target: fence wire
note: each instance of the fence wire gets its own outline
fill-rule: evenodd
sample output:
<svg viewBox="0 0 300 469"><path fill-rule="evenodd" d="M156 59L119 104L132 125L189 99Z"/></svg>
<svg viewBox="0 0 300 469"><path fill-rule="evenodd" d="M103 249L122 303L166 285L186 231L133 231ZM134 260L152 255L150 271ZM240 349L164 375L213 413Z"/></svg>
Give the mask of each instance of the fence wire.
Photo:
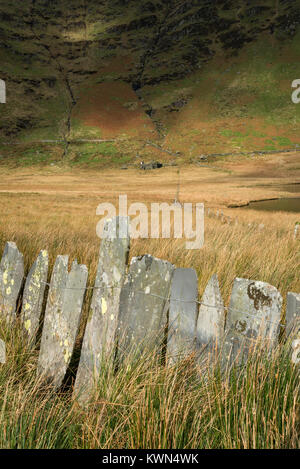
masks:
<svg viewBox="0 0 300 469"><path fill-rule="evenodd" d="M137 290L135 293L153 297L158 298L164 301L172 301L181 303L185 304L186 303L193 303L204 306L210 308L216 308L218 305L211 305L195 299L185 300L178 298L165 297L160 295L149 292L148 294L143 291ZM259 321L259 319L279 327L285 327L287 323L278 322L274 321L264 318L260 318L248 312L246 312L229 306L221 305L224 311L229 311L238 313L247 316L249 316ZM111 290L115 289L122 290L123 287L114 285L100 285L102 286L87 287L83 287L79 288L75 287L64 287L63 290L85 290L85 291L101 289L111 289ZM51 283L41 281L45 286L51 287Z"/></svg>
<svg viewBox="0 0 300 469"><path fill-rule="evenodd" d="M200 306L204 306L210 308L215 308L219 305L211 305L195 299L188 300L184 300L180 298L163 297L163 296L149 292L148 294L143 291L137 290L135 293L153 297L158 298L164 301L169 301L178 302L183 304L188 303L194 303ZM287 323L273 321L265 318L259 318L249 312L242 311L237 309L230 306L226 306L220 303L220 305L225 311L229 311L239 313L239 314L254 318L253 319L260 320L264 321L279 327L285 327ZM102 285L98 286L74 287L65 287L61 290L72 290L76 291L81 290L88 291L100 289L104 290L105 289L109 290L117 289L122 290L123 286L111 285ZM46 286L51 287L51 282L45 282L41 280L40 283ZM30 277L24 275L23 279L26 280ZM39 287L33 282L32 281L33 286Z"/></svg>

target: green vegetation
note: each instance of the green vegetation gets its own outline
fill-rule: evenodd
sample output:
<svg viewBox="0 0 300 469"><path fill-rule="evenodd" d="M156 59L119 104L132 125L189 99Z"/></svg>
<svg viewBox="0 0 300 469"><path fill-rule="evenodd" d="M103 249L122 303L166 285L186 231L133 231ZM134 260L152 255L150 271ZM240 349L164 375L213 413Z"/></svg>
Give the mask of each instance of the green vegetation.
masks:
<svg viewBox="0 0 300 469"><path fill-rule="evenodd" d="M84 124L80 119L76 118L73 117L71 121L71 131L69 137L71 139L99 139L102 137L102 133L100 128L99 127L91 126L84 125Z"/></svg>
<svg viewBox="0 0 300 469"><path fill-rule="evenodd" d="M0 145L0 164L11 167L20 166L45 166L61 162L64 149L63 144L29 144L25 143L20 145Z"/></svg>
<svg viewBox="0 0 300 469"><path fill-rule="evenodd" d="M49 151L45 151L37 149L31 149L31 148L24 151L23 154L18 161L19 164L25 166L31 166L36 164L47 163L51 160L51 152Z"/></svg>
<svg viewBox="0 0 300 469"><path fill-rule="evenodd" d="M106 161L108 157L113 163L119 162L118 154L119 156L119 151L113 143L107 142L100 143L92 143L72 144L70 149L70 153L68 157L68 162L72 165L78 165L99 166L99 163Z"/></svg>
<svg viewBox="0 0 300 469"><path fill-rule="evenodd" d="M288 137L280 136L272 136L271 138L267 138L266 134L257 131L249 128L244 131L234 131L230 129L225 129L218 132L223 136L228 138L232 146L237 146L241 149L249 150L249 149L256 149L257 144L255 143L259 138L260 145L257 149L265 151L277 151L283 148L290 148L295 147L296 143L291 141Z"/></svg>
<svg viewBox="0 0 300 469"><path fill-rule="evenodd" d="M72 143L66 146L64 143L42 144L36 144L8 145L0 145L0 164L8 166L45 166L49 165L91 167L105 167L108 165L118 166L128 162L133 158L130 154L125 154L127 147L126 140L122 145L112 142Z"/></svg>
<svg viewBox="0 0 300 469"><path fill-rule="evenodd" d="M102 4L91 2L86 12L79 3L74 4L75 21L69 25L67 2L63 1L53 6L53 22L43 20L47 7L37 1L33 9L30 0L25 0L19 8L24 17L32 14L34 21L25 23L14 21L14 2L4 1L1 26L6 36L7 48L0 47L0 74L7 78L8 98L7 104L1 108L0 125L2 132L0 139L29 142L46 139L65 139L122 138L123 134L136 136L139 155L146 158L144 140L165 138L165 145L186 155L185 160L203 153L283 149L299 144L300 107L291 102L291 81L300 76L299 60L300 32L292 27L288 18L294 18L298 11L294 5L264 0L260 6L250 7L240 0L234 9L220 2L216 5L205 0L202 7L193 4L183 9L177 1L165 2L155 0L150 7L147 1L123 3L116 0ZM88 149L68 156L65 160L78 164L94 164L98 156ZM114 164L117 160L125 158L121 150L119 156L110 149L103 149L103 156ZM138 95L144 99L140 103L132 90L132 85L141 82ZM107 92L121 82L124 86L121 93ZM271 35L268 27L275 24L274 31ZM93 95L95 89L99 90L97 96Z"/></svg>

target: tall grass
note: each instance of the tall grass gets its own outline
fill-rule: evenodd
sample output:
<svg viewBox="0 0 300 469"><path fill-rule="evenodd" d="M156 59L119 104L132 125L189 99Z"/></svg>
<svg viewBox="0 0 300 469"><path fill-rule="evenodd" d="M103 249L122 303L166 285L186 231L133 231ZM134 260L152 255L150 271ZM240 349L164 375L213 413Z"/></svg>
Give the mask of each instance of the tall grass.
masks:
<svg viewBox="0 0 300 469"><path fill-rule="evenodd" d="M113 376L111 370L102 370L97 391L90 405L84 410L72 399L72 383L58 393L42 386L36 377L38 349L29 349L25 343L18 326L9 329L2 323L1 334L7 345L7 363L0 366L0 448L272 448L299 448L299 370L291 363L289 351L282 347L273 351L272 356L257 353L251 357L243 373L219 374L218 368L206 370L194 364L189 357L172 367L162 367L153 356L147 356L130 366L122 367ZM202 250L187 251L183 240L137 240L132 242L131 256L148 253L170 261L178 267L192 267L197 271L199 282L199 293L202 294L211 275L217 271L225 304L228 305L234 277L242 277L265 281L277 287L285 299L287 291L300 292L300 258L299 239L293 240L293 228L298 216L294 214L258 214L249 210L245 212L226 210L227 214L240 217L238 225L226 225L213 218L205 218L205 244ZM0 233L0 254L7 240L15 241L24 256L27 271L41 249L48 249L52 266L57 254L68 254L89 267L89 285L93 285L98 258L99 240L96 235L97 218L94 212L100 198L91 194L1 194ZM83 318L76 346L77 351L82 338L91 292L86 297ZM254 222L266 225L263 231L247 224ZM70 369L70 377L74 376L76 369Z"/></svg>
<svg viewBox="0 0 300 469"><path fill-rule="evenodd" d="M139 360L128 362L116 372L103 368L95 395L86 408L81 408L72 397L72 386L57 393L42 385L36 377L37 351L27 348L18 326L9 329L2 324L1 333L7 343L8 360L6 364L0 366L0 448L148 448L295 448L299 447L299 370L292 364L288 350L284 347L276 348L271 356L263 353L253 353L246 367L221 374L218 367L208 369L197 364L192 355L169 368L159 364L156 356L148 353Z"/></svg>
<svg viewBox="0 0 300 469"><path fill-rule="evenodd" d="M147 239L133 240L131 244L131 256L149 253L157 257L167 259L178 267L194 267L199 277L199 289L202 294L211 275L217 271L225 301L229 298L233 281L236 276L244 277L268 282L279 288L283 296L289 291L300 291L300 238L293 240L294 224L298 219L296 214L263 212L258 215L256 211L229 210L225 211L232 216L238 215L239 224L227 225L216 219L205 217L205 244L201 250L186 250L184 240L164 239ZM71 258L87 264L92 282L96 271L100 241L96 234L96 226L99 219L95 213L99 198L91 196L84 197L71 195L29 194L2 194L0 220L1 224L0 237L0 253L3 252L4 245L7 240L15 241L24 256L27 270L35 259L40 249L48 249L52 264L58 254L69 254ZM258 223L264 223L264 230L257 229ZM248 226L250 222L257 225Z"/></svg>

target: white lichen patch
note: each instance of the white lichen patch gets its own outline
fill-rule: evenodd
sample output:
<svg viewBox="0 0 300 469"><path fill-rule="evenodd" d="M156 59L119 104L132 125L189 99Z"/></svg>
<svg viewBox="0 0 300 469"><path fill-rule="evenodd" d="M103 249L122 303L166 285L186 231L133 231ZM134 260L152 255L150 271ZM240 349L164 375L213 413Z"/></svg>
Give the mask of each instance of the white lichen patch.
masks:
<svg viewBox="0 0 300 469"><path fill-rule="evenodd" d="M31 327L31 320L29 319L25 321L24 324L25 329L29 332L27 333L30 333Z"/></svg>
<svg viewBox="0 0 300 469"><path fill-rule="evenodd" d="M4 285L6 285L8 281L8 272L6 269L3 274L3 281Z"/></svg>
<svg viewBox="0 0 300 469"><path fill-rule="evenodd" d="M106 299L102 297L101 300L101 309L102 315L105 315L107 311L107 304Z"/></svg>
<svg viewBox="0 0 300 469"><path fill-rule="evenodd" d="M66 364L68 364L70 357L71 359L71 354L68 348L66 348L64 354L64 360Z"/></svg>

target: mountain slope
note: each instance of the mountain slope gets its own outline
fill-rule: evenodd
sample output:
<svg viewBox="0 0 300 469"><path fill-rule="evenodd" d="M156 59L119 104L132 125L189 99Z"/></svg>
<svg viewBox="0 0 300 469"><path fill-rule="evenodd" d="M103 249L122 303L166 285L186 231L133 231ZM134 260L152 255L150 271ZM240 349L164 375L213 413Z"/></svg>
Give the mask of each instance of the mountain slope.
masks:
<svg viewBox="0 0 300 469"><path fill-rule="evenodd" d="M297 1L282 0L244 1L209 0L193 1L166 0L162 1L105 0L101 1L73 0L71 4L63 0L53 0L50 7L46 0L25 0L21 2L2 0L0 14L0 76L7 82L7 104L0 107L1 141L31 142L35 140L63 139L67 145L58 153L80 163L82 158L87 161L98 153L125 161L137 155L153 157L154 148L146 145L149 140L191 158L203 153L251 150L257 149L268 150L290 147L300 143L299 129L300 107L291 102L291 82L300 76L300 7ZM67 144L73 138L87 139L92 138L117 139L110 148L85 146L80 150ZM158 152L156 156L162 158L167 154Z"/></svg>

